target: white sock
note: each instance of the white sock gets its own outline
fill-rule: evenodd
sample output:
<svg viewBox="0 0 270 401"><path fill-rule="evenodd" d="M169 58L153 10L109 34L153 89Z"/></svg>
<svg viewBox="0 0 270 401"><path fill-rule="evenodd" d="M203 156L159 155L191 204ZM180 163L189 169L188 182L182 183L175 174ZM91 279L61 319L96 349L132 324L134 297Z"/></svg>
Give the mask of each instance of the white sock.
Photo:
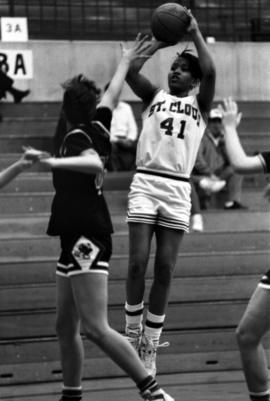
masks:
<svg viewBox="0 0 270 401"><path fill-rule="evenodd" d="M126 325L126 329L130 328L131 329L138 329L142 331L143 311L144 306L144 302L143 301L139 304L135 305L129 305L126 301L125 306L125 311Z"/></svg>
<svg viewBox="0 0 270 401"><path fill-rule="evenodd" d="M144 332L145 337L153 341L154 345L158 345L159 344L159 340L162 332L166 314L162 315L157 315L150 313L152 312L147 311L147 315L146 320Z"/></svg>

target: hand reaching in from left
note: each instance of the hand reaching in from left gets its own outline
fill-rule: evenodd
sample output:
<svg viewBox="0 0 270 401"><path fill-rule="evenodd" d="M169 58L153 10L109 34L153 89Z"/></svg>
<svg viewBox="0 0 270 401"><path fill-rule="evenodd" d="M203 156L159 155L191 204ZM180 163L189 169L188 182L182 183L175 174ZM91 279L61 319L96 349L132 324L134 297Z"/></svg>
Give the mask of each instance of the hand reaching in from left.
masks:
<svg viewBox="0 0 270 401"><path fill-rule="evenodd" d="M123 43L120 43L122 51L122 57L127 60L132 68L141 68L147 59L149 59L157 50L173 45L168 43L159 41L154 38L149 37L149 35L143 35L139 33L136 38L133 46L129 48L125 47Z"/></svg>
<svg viewBox="0 0 270 401"><path fill-rule="evenodd" d="M135 41L131 47L126 47L122 41L120 44L122 53L122 57L128 61L131 62L137 59L146 59L150 57L147 52L147 51L150 47L149 36L147 35L142 35L140 32L136 37Z"/></svg>
<svg viewBox="0 0 270 401"><path fill-rule="evenodd" d="M34 164L41 161L42 160L47 158L51 156L50 155L48 152L44 151L38 150L29 146L24 146L23 148L24 152L22 156L21 157L20 161L22 165L23 169L31 167Z"/></svg>

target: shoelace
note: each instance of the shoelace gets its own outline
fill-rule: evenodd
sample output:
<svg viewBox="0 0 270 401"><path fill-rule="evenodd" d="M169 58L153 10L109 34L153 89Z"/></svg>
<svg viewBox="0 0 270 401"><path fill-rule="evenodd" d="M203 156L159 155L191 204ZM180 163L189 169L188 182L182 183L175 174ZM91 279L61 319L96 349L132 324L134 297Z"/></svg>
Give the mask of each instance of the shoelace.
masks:
<svg viewBox="0 0 270 401"><path fill-rule="evenodd" d="M140 330L138 329L129 329L126 331L126 335L128 336L130 335L135 337L136 336L140 336L142 334Z"/></svg>
<svg viewBox="0 0 270 401"><path fill-rule="evenodd" d="M136 341L140 340L140 339L142 335L142 333L140 331L136 330L129 329L126 333L126 337L130 339L132 341Z"/></svg>
<svg viewBox="0 0 270 401"><path fill-rule="evenodd" d="M141 331L134 329L136 330L130 329L128 329L127 333L126 331L126 336L128 340L133 346L136 350L138 350L141 342L141 335L142 335Z"/></svg>
<svg viewBox="0 0 270 401"><path fill-rule="evenodd" d="M156 347L151 339L147 339L146 337L146 343L142 345L145 347L145 348L143 352L144 354L144 359L146 368L150 369L153 367L152 364L155 363L155 356L158 348L168 347L170 345L169 342L165 342L157 345Z"/></svg>
<svg viewBox="0 0 270 401"><path fill-rule="evenodd" d="M145 348L149 345L152 347L154 351L155 351L155 353L158 348L162 348L170 346L170 343L168 342L164 342L155 346L153 341L150 339L146 339Z"/></svg>
<svg viewBox="0 0 270 401"><path fill-rule="evenodd" d="M160 344L156 347L158 348L165 347L169 347L170 345L170 343L169 342L165 342Z"/></svg>

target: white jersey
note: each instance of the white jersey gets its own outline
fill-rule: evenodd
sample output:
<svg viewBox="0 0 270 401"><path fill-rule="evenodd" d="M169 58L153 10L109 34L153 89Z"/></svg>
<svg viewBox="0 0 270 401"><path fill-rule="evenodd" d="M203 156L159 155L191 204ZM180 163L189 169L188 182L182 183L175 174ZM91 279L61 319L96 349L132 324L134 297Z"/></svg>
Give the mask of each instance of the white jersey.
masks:
<svg viewBox="0 0 270 401"><path fill-rule="evenodd" d="M150 104L144 111L142 115L143 123L143 128L139 138L137 150L136 164L139 171L149 171L165 173L175 176L189 178L194 165L201 140L205 130L206 126L199 108L196 96L188 96L182 98L168 94L165 90L159 90Z"/></svg>

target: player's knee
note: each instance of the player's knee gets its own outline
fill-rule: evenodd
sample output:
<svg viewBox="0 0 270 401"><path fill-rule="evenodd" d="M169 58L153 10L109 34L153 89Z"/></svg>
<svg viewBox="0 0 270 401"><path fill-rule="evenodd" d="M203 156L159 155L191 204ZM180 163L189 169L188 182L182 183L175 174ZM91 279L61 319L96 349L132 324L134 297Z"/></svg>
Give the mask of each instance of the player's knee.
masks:
<svg viewBox="0 0 270 401"><path fill-rule="evenodd" d="M146 264L144 260L137 260L135 261L131 261L129 264L129 278L132 279L137 279L144 278L145 274L146 266Z"/></svg>
<svg viewBox="0 0 270 401"><path fill-rule="evenodd" d="M155 280L161 285L165 286L169 286L171 282L173 274L173 267L168 263L162 263L164 264L160 264L156 270L155 268Z"/></svg>
<svg viewBox="0 0 270 401"><path fill-rule="evenodd" d="M252 331L247 328L243 325L240 324L237 328L236 331L236 336L237 342L240 348L248 348L256 346L260 342L260 338L256 333L255 331Z"/></svg>
<svg viewBox="0 0 270 401"><path fill-rule="evenodd" d="M64 340L65 339L67 340L76 337L79 331L78 325L74 324L70 321L67 320L69 319L61 318L57 318L55 327L56 331L58 337Z"/></svg>
<svg viewBox="0 0 270 401"><path fill-rule="evenodd" d="M109 326L103 322L99 322L93 321L95 322L88 323L83 326L84 332L87 338L93 342L98 345L103 344L103 341L104 337L109 329Z"/></svg>

